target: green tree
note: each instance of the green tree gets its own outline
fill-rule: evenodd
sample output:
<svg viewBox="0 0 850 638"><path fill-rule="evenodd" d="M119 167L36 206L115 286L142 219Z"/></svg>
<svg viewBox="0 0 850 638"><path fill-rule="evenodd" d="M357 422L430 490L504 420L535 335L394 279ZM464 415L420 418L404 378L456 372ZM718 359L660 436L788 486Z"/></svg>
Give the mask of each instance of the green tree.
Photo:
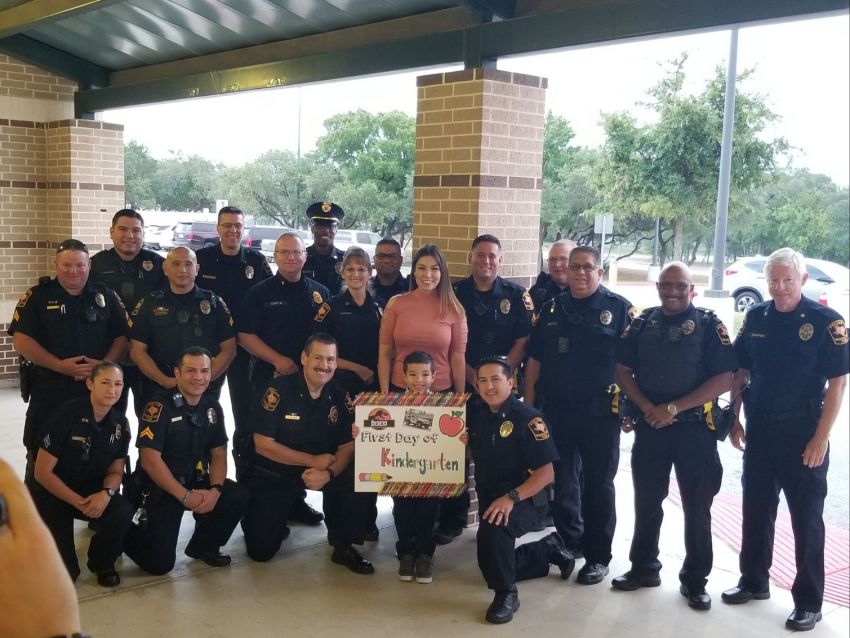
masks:
<svg viewBox="0 0 850 638"><path fill-rule="evenodd" d="M316 151L318 159L330 162L342 172L344 182L335 187L335 200L347 210L346 227L356 223L368 226L383 234L404 234L412 227L411 183L414 167L415 119L398 111L374 114L361 110L335 115L324 122L327 133L317 140Z"/></svg>
<svg viewBox="0 0 850 638"><path fill-rule="evenodd" d="M180 152L172 153L172 157L159 161L151 179L152 188L157 205L161 208L184 211L197 211L214 206L218 190L216 185L218 174L222 167L196 155L184 156Z"/></svg>
<svg viewBox="0 0 850 638"><path fill-rule="evenodd" d="M125 201L127 205L135 209L142 208L152 208L156 206L155 198L151 180L157 168L157 160L152 158L147 147L131 139L125 146L124 153L125 187Z"/></svg>
<svg viewBox="0 0 850 638"><path fill-rule="evenodd" d="M684 90L686 53L673 62L671 70L648 94L650 100L642 105L654 112L655 122L640 125L634 116L626 112L603 115L603 123L607 137L603 150L603 160L597 183L604 195L604 205L624 222L632 218L650 219L660 217L664 226L673 230L673 257L692 261L700 244L710 241L715 213L725 91L725 70L720 66L699 95L688 95ZM778 117L767 107L764 96L745 92L739 87L752 74L750 70L738 75L732 162L732 189L741 192L758 186L770 176L778 156L787 149L784 139L764 141L761 136L764 127ZM690 247L685 246L685 231L690 230Z"/></svg>
<svg viewBox="0 0 850 638"><path fill-rule="evenodd" d="M317 161L312 154L298 159L291 151L273 150L238 168L228 169L223 177L223 187L229 201L242 207L246 213L253 214L258 221L270 221L289 227L304 227L306 223L305 210L310 203L330 198L329 191L340 179L339 171L331 164Z"/></svg>

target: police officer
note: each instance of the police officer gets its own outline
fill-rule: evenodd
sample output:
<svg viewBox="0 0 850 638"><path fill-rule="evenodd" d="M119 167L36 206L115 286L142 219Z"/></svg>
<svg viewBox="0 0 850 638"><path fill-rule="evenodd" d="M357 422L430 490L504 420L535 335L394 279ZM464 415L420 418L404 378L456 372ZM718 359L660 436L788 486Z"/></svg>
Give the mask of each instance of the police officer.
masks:
<svg viewBox="0 0 850 638"><path fill-rule="evenodd" d="M195 281L197 286L211 291L221 297L233 314L238 330L239 314L242 301L249 288L273 276L266 258L258 251L243 246L244 218L242 210L234 206L226 206L220 209L216 228L220 238L220 243L197 250L198 274ZM250 409L251 387L249 378L250 364L250 354L243 348L237 347L235 358L228 368L226 374L234 420L234 455L240 454L235 445L244 438L238 435L245 428Z"/></svg>
<svg viewBox="0 0 850 638"><path fill-rule="evenodd" d="M544 302L548 301L567 289L569 285L569 256L572 249L576 247L576 243L568 239L560 239L552 244L547 257L548 273L541 271L538 276L536 281L529 291L534 307L534 312L538 315Z"/></svg>
<svg viewBox="0 0 850 638"><path fill-rule="evenodd" d="M86 396L88 392L84 380L90 376L93 366L103 359L120 360L127 347L127 315L119 297L103 284L89 281L90 262L87 246L78 240L67 239L58 246L54 261L56 278L41 277L37 285L25 292L16 306L8 332L13 338L13 348L36 366L34 379L30 381L30 397L24 429L23 443L27 449L27 476L32 477L32 467L38 447L38 429L52 408L72 398Z"/></svg>
<svg viewBox="0 0 850 638"><path fill-rule="evenodd" d="M301 353L311 330L313 318L330 295L326 287L302 274L306 255L303 242L297 233L283 233L276 241L274 256L278 271L276 275L251 288L246 295L240 310L239 344L252 354L251 382L255 395L275 375L289 375L297 372ZM322 513L316 511L302 498L290 513L291 519L317 526L323 519Z"/></svg>
<svg viewBox="0 0 850 638"><path fill-rule="evenodd" d="M310 221L310 227L314 238L313 243L307 250L306 260L303 265L303 274L328 288L331 295L338 294L342 287L342 279L341 274L343 251L337 248L333 244L339 221L344 217L345 212L339 205L329 202L315 202L308 207L306 213Z"/></svg>
<svg viewBox="0 0 850 638"><path fill-rule="evenodd" d="M101 251L91 257L91 279L105 284L119 295L126 309L132 310L141 298L153 290L162 290L167 283L162 266L164 259L157 253L143 248L144 232L144 220L140 213L131 209L121 209L114 214L109 232L114 248ZM135 413L139 414L143 405L139 370L126 355L121 363L125 373L122 396L117 406L119 410L126 412L129 390L133 389Z"/></svg>
<svg viewBox="0 0 850 638"><path fill-rule="evenodd" d="M168 279L168 288L163 291L153 291L139 301L131 314L131 357L145 376L143 383L145 400L160 389L173 389L178 382L172 375L177 359L188 346L201 346L213 353L211 393L218 398L227 368L235 356L236 346L234 322L227 306L218 295L195 285L197 262L193 251L185 247L178 247L169 252L163 268Z"/></svg>
<svg viewBox="0 0 850 638"><path fill-rule="evenodd" d="M615 413L614 354L616 341L628 325L633 309L629 301L600 285L602 274L599 252L593 246L582 246L571 250L569 266L569 289L543 305L529 340L525 397L531 405L538 401L550 422L561 459L555 466L554 522L569 551L574 554L583 553L586 560L577 577L577 583L588 585L600 583L607 573L616 521L614 480L619 460L620 417Z"/></svg>
<svg viewBox="0 0 850 638"><path fill-rule="evenodd" d="M363 543L365 527L364 495L353 492L353 459L354 447L351 435L353 407L347 394L332 381L337 362L336 341L329 335L318 333L308 339L300 358L303 370L294 374L274 378L263 391L261 403L252 422L255 451L250 504L242 524L248 556L257 561L267 561L275 555L288 534L286 523L290 511L304 488L322 491L328 532L334 546L331 560L359 574L372 574L375 568L351 545Z"/></svg>
<svg viewBox="0 0 850 638"><path fill-rule="evenodd" d="M657 285L661 306L645 310L628 328L617 348L616 381L639 411L631 457L635 499L635 528L630 552L631 570L611 581L615 590L632 591L643 586L660 585L659 536L663 516L662 502L667 495L671 467L675 467L685 519L685 558L679 574L681 592L692 609L708 610L712 600L704 588L713 562L710 508L715 494L719 491L722 469L718 455L711 409L718 396L729 390L737 364L726 327L712 312L695 308L691 302L693 283L688 267L675 261L661 271Z"/></svg>
<svg viewBox="0 0 850 638"><path fill-rule="evenodd" d="M133 476L134 505L139 508L135 517L139 524L131 529L126 538L125 553L144 570L155 575L162 575L174 568L176 549L183 513L192 510L196 523L192 537L185 549L185 555L215 567L230 565L231 557L220 552L245 512L248 500L247 489L227 478L227 439L222 409L217 400L205 392L210 383L212 367L210 353L201 347L191 346L176 360L174 370L177 386L173 391L162 390L153 395L142 413L136 444L139 449L139 460Z"/></svg>
<svg viewBox="0 0 850 638"><path fill-rule="evenodd" d="M91 396L71 400L63 404L50 417L41 432L41 441L35 464L35 484L32 494L40 515L51 532L72 580L76 580L80 573L74 543L73 519L92 521L95 533L89 545L88 568L97 575L97 582L106 588L120 585L120 578L114 568L115 560L121 555L124 537L131 526L132 508L128 501L118 493L124 474L124 460L130 441L129 425L124 413L115 407L122 394L123 374L120 366L110 361L102 361L94 366L86 384Z"/></svg>
<svg viewBox="0 0 850 638"><path fill-rule="evenodd" d="M528 404L519 401L514 394L512 370L505 357L489 357L480 362L477 373L478 396L470 401L468 415L469 426L468 441L475 463L475 473L479 510L479 526L477 538L478 563L488 587L496 593L486 613L486 621L497 624L510 622L519 605L516 581L546 576L551 564L558 565L562 579L567 579L573 570L575 558L566 551L559 535L555 532L542 539L515 547L515 540L529 531L538 517L530 499L552 481L554 476L553 463L559 458L543 415Z"/></svg>
<svg viewBox="0 0 850 638"><path fill-rule="evenodd" d="M742 399L746 418L746 436L739 420L729 436L738 449L744 449L743 482L743 534L740 561L741 577L737 586L722 593L722 600L732 605L769 597L769 571L773 548L773 530L780 488L784 491L794 528L797 573L791 591L795 608L785 623L787 628L800 631L811 630L820 619L824 588L824 524L822 518L829 462L829 435L840 409L847 383L849 341L845 322L838 313L801 295L808 276L803 256L787 247L770 254L763 268L771 299L750 309L734 345L740 366L733 385L733 397L747 387Z"/></svg>
<svg viewBox="0 0 850 638"><path fill-rule="evenodd" d="M474 391L476 378L475 366L485 357L496 355L506 356L512 369L518 369L525 357L525 349L531 327L532 303L526 289L500 277L498 273L502 260L501 242L493 235L485 234L474 238L468 257L472 274L454 284L454 292L465 310L468 329L468 338L465 356L467 389ZM446 544L461 533L466 521L466 516L469 505L469 493L441 501L439 522L435 533L435 540L440 544Z"/></svg>
<svg viewBox="0 0 850 638"><path fill-rule="evenodd" d="M370 281L372 294L382 307L385 307L390 298L410 290L409 278L402 275L400 271L403 260L400 243L393 238L382 238L376 245L374 257L375 274Z"/></svg>

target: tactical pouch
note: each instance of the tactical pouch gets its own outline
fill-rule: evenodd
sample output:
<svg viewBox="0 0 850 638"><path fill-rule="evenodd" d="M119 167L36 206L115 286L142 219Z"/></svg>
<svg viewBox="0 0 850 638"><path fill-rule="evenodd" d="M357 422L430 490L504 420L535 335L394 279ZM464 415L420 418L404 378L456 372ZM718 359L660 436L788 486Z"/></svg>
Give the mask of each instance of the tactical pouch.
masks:
<svg viewBox="0 0 850 638"><path fill-rule="evenodd" d="M27 404L31 395L32 385L36 375L36 367L34 363L28 360L24 356L19 356L19 373L20 391L22 399Z"/></svg>

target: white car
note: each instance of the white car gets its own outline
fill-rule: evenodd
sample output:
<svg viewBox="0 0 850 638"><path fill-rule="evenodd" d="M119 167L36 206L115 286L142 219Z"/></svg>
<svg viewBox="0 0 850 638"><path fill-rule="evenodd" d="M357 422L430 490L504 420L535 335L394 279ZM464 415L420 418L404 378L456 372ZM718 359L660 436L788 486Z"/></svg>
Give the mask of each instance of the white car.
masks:
<svg viewBox="0 0 850 638"><path fill-rule="evenodd" d="M144 245L150 249L155 250L169 250L174 247L173 238L175 224L170 225L147 225L144 229Z"/></svg>
<svg viewBox="0 0 850 638"><path fill-rule="evenodd" d="M847 311L848 299L850 299L850 270L843 266L827 261L811 258L805 258L809 278L803 288L803 293L806 297L835 308L844 316ZM750 306L768 299L769 295L763 269L767 258L763 256L741 258L725 269L724 288L730 291L730 296L735 297L735 311L744 313Z"/></svg>
<svg viewBox="0 0 850 638"><path fill-rule="evenodd" d="M373 232L363 230L351 229L339 229L336 233L334 241L334 246L343 251L353 245L361 247L369 255L369 259L373 261L377 242L381 240L381 236ZM260 249L269 261L273 261L273 255L275 240L263 239ZM311 245L313 240L311 231L306 230L295 230L302 238L307 246Z"/></svg>

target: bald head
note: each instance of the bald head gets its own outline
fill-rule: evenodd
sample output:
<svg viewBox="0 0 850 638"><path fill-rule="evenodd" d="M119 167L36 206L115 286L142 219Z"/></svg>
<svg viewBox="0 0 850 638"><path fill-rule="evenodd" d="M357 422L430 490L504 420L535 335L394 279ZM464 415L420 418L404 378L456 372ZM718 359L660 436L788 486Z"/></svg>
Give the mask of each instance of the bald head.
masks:
<svg viewBox="0 0 850 638"><path fill-rule="evenodd" d="M662 305L662 312L667 315L674 315L686 311L690 305L694 287L691 273L687 265L681 262L673 262L666 265L659 274L657 289Z"/></svg>
<svg viewBox="0 0 850 638"><path fill-rule="evenodd" d="M684 262L675 261L667 264L660 272L658 281L661 282L665 279L665 274L670 273L674 271L678 274L682 275L689 284L693 285L693 280L690 269Z"/></svg>
<svg viewBox="0 0 850 638"><path fill-rule="evenodd" d="M179 294L187 293L193 290L194 286L194 282L198 272L196 255L192 250L186 247L177 247L169 252L163 265L164 271L168 279L172 292Z"/></svg>

